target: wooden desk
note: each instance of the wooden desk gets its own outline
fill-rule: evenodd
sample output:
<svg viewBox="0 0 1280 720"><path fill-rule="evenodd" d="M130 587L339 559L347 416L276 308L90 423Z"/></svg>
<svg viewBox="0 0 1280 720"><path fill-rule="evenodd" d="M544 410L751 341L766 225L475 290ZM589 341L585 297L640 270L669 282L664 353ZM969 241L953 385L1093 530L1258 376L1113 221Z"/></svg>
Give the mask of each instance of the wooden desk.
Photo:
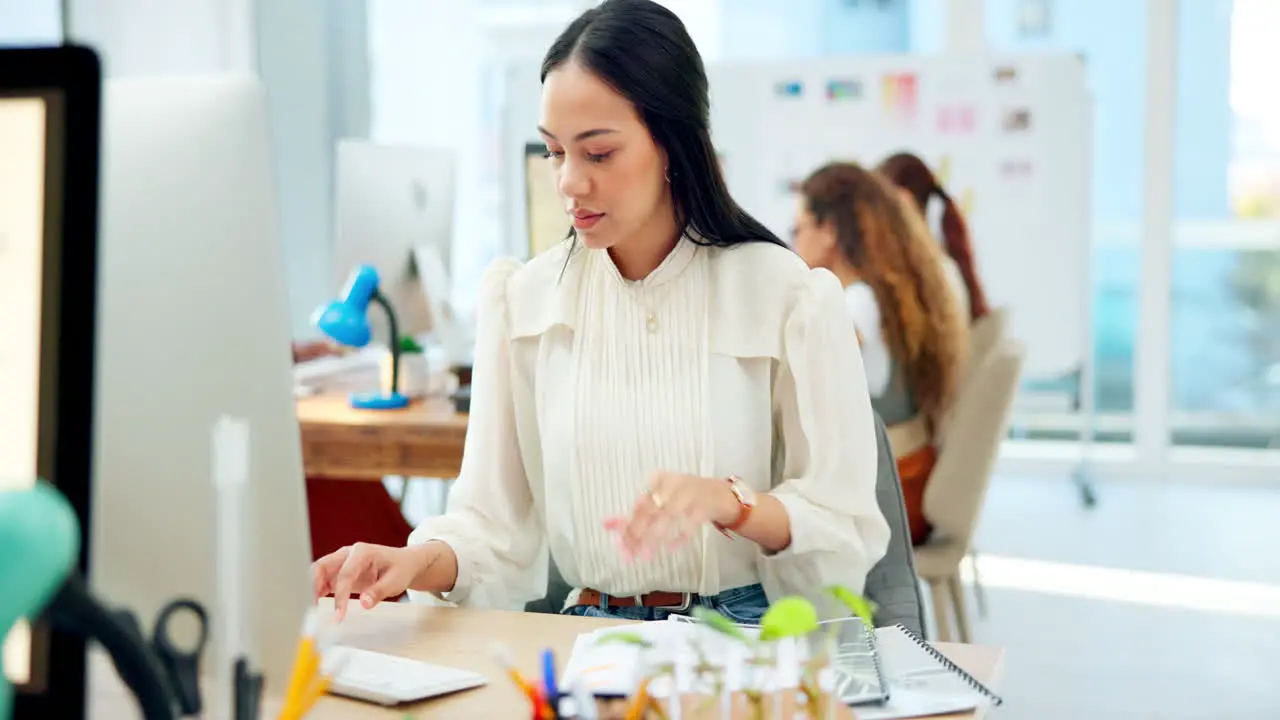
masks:
<svg viewBox="0 0 1280 720"><path fill-rule="evenodd" d="M368 612L353 603L337 639L344 644L483 673L490 679L488 686L393 709L332 696L321 699L306 720L401 720L405 718L528 718L527 701L498 669L489 652L493 642L500 641L510 649L521 671L531 677L540 677L539 655L544 647L552 647L564 663L578 634L606 626L627 624L623 621L484 610L463 610L402 603L383 604ZM136 716L135 706L99 650L91 660L92 678L90 693L91 720ZM940 643L936 647L979 680L991 686L998 685L1003 665L1003 649L983 646ZM274 718L280 707L281 682L268 682L263 705L263 720ZM974 713L937 716L936 720L974 720ZM327 612L333 605L328 598L321 605Z"/></svg>
<svg viewBox="0 0 1280 720"><path fill-rule="evenodd" d="M386 476L453 478L459 474L467 424L467 415L456 412L448 398L435 398L416 402L402 410L371 411L350 408L348 395L323 394L298 399L296 406L301 433L304 467L307 476L380 481Z"/></svg>
<svg viewBox="0 0 1280 720"><path fill-rule="evenodd" d="M479 672L491 678L485 687L411 705L394 712L350 700L330 696L319 703L307 720L392 720L410 716L416 718L520 718L529 716L526 701L498 669L490 654L492 643L498 640L509 646L520 669L531 677L540 677L539 654L544 647L553 647L562 664L567 658L577 635L600 627L626 623L610 620L511 612L453 609L401 603L385 604L367 612L354 605L341 631L342 643ZM1002 670L1003 650L990 647L941 643L936 647L984 683L997 683ZM941 717L952 720L975 717L972 713Z"/></svg>

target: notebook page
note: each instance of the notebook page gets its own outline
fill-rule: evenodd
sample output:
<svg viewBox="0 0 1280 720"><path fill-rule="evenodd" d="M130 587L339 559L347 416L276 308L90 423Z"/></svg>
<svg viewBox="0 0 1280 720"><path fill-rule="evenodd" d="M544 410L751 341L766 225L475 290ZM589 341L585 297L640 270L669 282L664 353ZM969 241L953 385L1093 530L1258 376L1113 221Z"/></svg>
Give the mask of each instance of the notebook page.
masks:
<svg viewBox="0 0 1280 720"><path fill-rule="evenodd" d="M877 628L876 637L890 691L889 702L878 706L866 706L858 708L857 716L859 720L893 720L975 710L989 703L987 698L967 683L963 678L941 664L902 630L896 627Z"/></svg>

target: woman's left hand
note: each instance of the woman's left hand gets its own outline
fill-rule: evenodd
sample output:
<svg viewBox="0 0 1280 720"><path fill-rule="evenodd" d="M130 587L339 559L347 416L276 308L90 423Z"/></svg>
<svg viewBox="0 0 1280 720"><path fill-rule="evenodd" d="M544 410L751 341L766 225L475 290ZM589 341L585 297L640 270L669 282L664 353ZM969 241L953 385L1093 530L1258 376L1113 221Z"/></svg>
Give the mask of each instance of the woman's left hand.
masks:
<svg viewBox="0 0 1280 720"><path fill-rule="evenodd" d="M649 490L636 501L630 516L605 519L605 527L616 533L622 550L629 559L636 557L647 559L655 552L664 548L674 548L684 543L692 533L701 531L701 526L709 522L723 524L732 523L741 509L728 481L723 479L657 471L651 478Z"/></svg>

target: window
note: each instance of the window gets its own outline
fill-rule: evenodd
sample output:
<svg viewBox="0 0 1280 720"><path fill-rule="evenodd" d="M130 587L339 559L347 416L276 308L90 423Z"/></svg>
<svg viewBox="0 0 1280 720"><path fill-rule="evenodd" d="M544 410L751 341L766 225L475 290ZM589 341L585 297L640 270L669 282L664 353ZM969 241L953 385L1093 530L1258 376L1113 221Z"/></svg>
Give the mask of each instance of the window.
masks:
<svg viewBox="0 0 1280 720"><path fill-rule="evenodd" d="M1010 424L1013 437L1049 440L1076 440L1088 419L1081 414L1086 392L1092 392L1096 414L1092 421L1095 440L1106 442L1129 442L1133 439L1134 362L1137 321L1139 262L1138 242L1141 226L1145 83L1146 22L1145 3L1110 3L1105 0L1078 0L1053 5L1054 13L1033 17L1034 32L1029 32L1024 12L1030 4L1012 0L988 0L986 4L987 39L991 52L1008 54L1079 53L1085 58L1093 100L1093 255L1092 276L1093 388L1082 388L1082 371L1059 376L1026 378Z"/></svg>
<svg viewBox="0 0 1280 720"><path fill-rule="evenodd" d="M1280 4L1273 0L1181 1L1179 90L1188 96L1179 102L1176 172L1180 182L1177 192L1171 332L1172 356L1170 434L1174 444L1266 448L1277 439L1280 428L1280 95L1274 83L1274 68L1280 65L1280 50L1271 31L1280 21Z"/></svg>

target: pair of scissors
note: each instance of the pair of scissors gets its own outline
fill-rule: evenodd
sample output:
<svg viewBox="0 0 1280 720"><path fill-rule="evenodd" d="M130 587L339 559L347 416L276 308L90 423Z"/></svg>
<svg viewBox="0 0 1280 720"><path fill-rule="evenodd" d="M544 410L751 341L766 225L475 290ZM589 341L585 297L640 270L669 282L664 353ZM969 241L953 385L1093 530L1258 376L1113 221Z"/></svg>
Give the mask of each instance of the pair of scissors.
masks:
<svg viewBox="0 0 1280 720"><path fill-rule="evenodd" d="M152 650L160 660L163 670L177 701L182 716L199 715L203 707L200 685L199 663L201 655L208 641L209 632L207 611L199 602L188 598L180 598L172 601L164 606L158 614L151 641ZM170 626L174 618L187 613L196 619L197 636L193 647L186 649L176 644Z"/></svg>
<svg viewBox="0 0 1280 720"><path fill-rule="evenodd" d="M150 641L143 639L141 628L135 615L127 610L120 612L143 642L158 661L171 694L179 707L179 717L198 715L202 712L203 706L199 683L199 659L208 641L208 616L206 610L198 601L187 598L179 598L163 606L159 611ZM196 622L197 634L193 647L180 647L175 641L170 626L180 614L193 616Z"/></svg>

